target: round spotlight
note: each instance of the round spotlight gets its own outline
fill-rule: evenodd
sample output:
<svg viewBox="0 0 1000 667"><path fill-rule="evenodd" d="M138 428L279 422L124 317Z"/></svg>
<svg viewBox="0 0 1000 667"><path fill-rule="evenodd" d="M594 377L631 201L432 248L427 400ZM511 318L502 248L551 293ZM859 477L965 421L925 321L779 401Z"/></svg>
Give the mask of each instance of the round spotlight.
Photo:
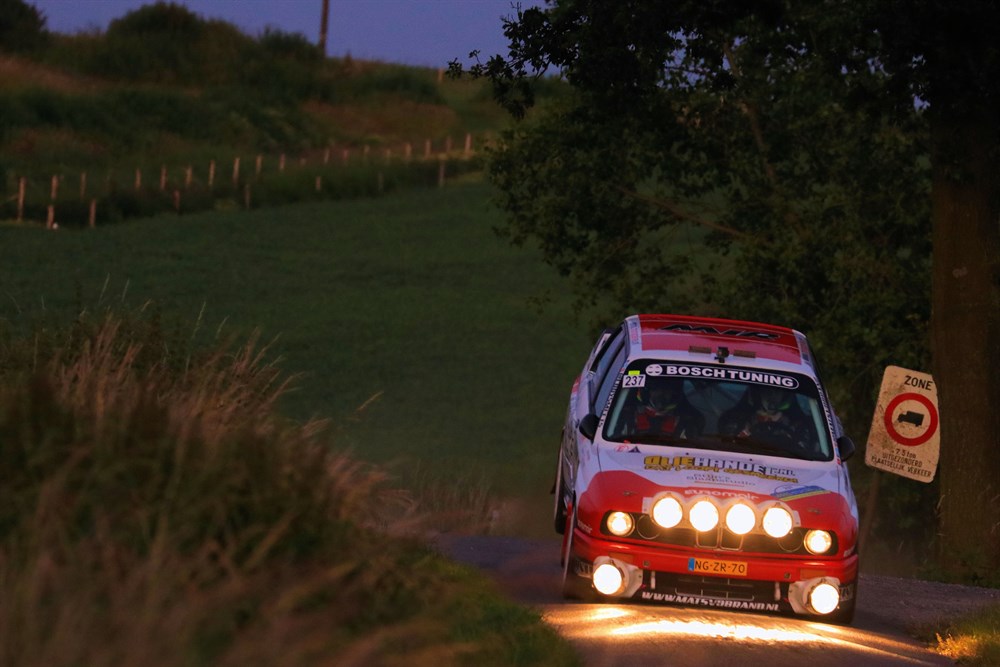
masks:
<svg viewBox="0 0 1000 667"><path fill-rule="evenodd" d="M631 515L624 512L617 511L609 514L606 521L606 525L609 532L617 536L625 536L632 532L634 525L634 521Z"/></svg>
<svg viewBox="0 0 1000 667"><path fill-rule="evenodd" d="M716 506L708 500L700 500L693 505L690 511L689 517L692 525L700 532L705 532L711 530L717 526L719 521L719 512Z"/></svg>
<svg viewBox="0 0 1000 667"><path fill-rule="evenodd" d="M745 503L740 502L731 506L726 513L725 520L726 525L729 530L738 535L743 535L753 530L756 522L756 516L752 507Z"/></svg>
<svg viewBox="0 0 1000 667"><path fill-rule="evenodd" d="M811 530L807 532L804 540L804 544L807 550L814 555L826 554L832 546L833 541L830 533L824 530Z"/></svg>
<svg viewBox="0 0 1000 667"><path fill-rule="evenodd" d="M671 496L667 496L656 501L652 508L652 516L654 521L660 526L664 528L672 528L679 524L683 516L683 510L679 501L675 498Z"/></svg>
<svg viewBox="0 0 1000 667"><path fill-rule="evenodd" d="M823 614L828 614L836 609L839 603L840 596L838 588L829 583L823 582L814 587L809 593L809 605L816 613Z"/></svg>
<svg viewBox="0 0 1000 667"><path fill-rule="evenodd" d="M609 596L615 595L620 593L624 590L625 584L624 574L618 567L610 563L602 563L593 570L593 584L596 590L600 593Z"/></svg>
<svg viewBox="0 0 1000 667"><path fill-rule="evenodd" d="M789 533L793 526L793 522L792 517L789 511L779 506L771 506L764 514L762 524L765 532L770 536L775 538L779 538L783 537Z"/></svg>

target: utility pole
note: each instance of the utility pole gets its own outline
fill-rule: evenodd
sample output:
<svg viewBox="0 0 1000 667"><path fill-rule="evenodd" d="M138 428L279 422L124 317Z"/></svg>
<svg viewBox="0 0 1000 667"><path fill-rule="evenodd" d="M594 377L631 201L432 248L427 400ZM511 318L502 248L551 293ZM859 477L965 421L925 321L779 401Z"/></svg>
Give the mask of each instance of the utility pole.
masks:
<svg viewBox="0 0 1000 667"><path fill-rule="evenodd" d="M321 18L319 42L318 46L324 58L326 57L327 53L326 49L328 28L329 0L322 0L322 11Z"/></svg>

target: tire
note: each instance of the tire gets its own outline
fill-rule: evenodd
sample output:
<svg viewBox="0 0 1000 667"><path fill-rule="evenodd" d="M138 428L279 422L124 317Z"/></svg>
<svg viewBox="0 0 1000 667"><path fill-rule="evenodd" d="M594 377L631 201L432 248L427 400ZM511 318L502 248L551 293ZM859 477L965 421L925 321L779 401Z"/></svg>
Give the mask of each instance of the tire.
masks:
<svg viewBox="0 0 1000 667"><path fill-rule="evenodd" d="M572 511L564 528L564 536L561 563L563 567L562 580L562 594L565 599L573 599L586 601L590 599L590 588L574 571L575 558L573 554L573 538L575 533L576 517L576 506L575 501L572 505Z"/></svg>
<svg viewBox="0 0 1000 667"><path fill-rule="evenodd" d="M855 582L854 595L851 600L846 603L841 605L837 610L830 614L828 618L832 624L848 626L852 624L855 613L858 594L858 588Z"/></svg>
<svg viewBox="0 0 1000 667"><path fill-rule="evenodd" d="M553 523L556 534L565 534L567 523L567 519L565 499L566 493L565 485L562 478L562 471L561 448L560 451L560 456L557 464L556 479L553 487L555 495L553 514Z"/></svg>

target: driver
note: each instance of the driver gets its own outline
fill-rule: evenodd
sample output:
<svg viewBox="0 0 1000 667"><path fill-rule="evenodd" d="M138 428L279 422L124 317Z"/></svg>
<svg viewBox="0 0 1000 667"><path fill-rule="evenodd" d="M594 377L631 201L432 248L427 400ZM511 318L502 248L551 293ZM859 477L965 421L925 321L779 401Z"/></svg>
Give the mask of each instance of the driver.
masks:
<svg viewBox="0 0 1000 667"><path fill-rule="evenodd" d="M783 441L804 446L808 443L808 421L799 407L793 392L780 387L758 386L750 386L742 399L732 408L721 415L719 422L719 430L722 434L742 438L753 437L759 439Z"/></svg>
<svg viewBox="0 0 1000 667"><path fill-rule="evenodd" d="M637 433L667 435L679 438L696 437L703 431L705 421L702 414L688 402L684 394L682 380L658 380L639 391L639 398L642 404L635 414L634 425Z"/></svg>

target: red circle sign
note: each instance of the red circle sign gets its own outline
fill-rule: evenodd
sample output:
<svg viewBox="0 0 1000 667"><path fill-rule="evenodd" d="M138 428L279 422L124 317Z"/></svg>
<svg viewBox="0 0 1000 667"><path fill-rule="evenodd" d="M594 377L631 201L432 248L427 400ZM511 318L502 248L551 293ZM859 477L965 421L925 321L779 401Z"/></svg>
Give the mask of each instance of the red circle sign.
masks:
<svg viewBox="0 0 1000 667"><path fill-rule="evenodd" d="M917 446L925 443L935 434L938 426L938 416L936 408L931 400L924 395L913 393L906 393L899 395L892 399L886 408L884 416L884 424L887 432L894 441L903 446ZM897 432L892 418L896 407L906 400L911 400L920 403L927 409L930 421L927 429L923 434L910 438L904 436Z"/></svg>

